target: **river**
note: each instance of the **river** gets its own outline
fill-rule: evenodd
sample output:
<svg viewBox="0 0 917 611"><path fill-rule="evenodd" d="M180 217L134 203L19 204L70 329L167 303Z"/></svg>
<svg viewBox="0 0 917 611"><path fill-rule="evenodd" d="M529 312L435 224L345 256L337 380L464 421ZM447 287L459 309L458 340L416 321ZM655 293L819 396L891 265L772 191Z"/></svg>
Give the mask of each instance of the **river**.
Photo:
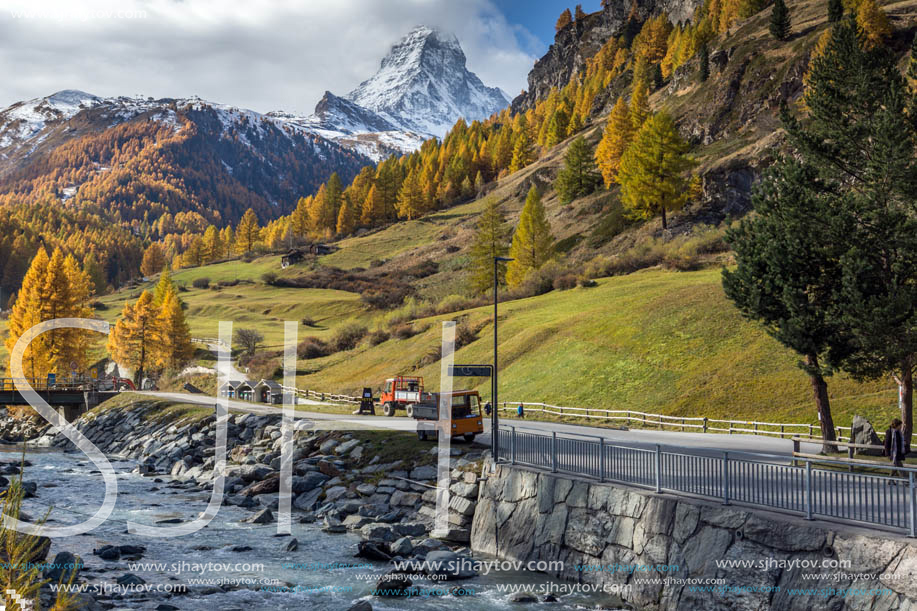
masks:
<svg viewBox="0 0 917 611"><path fill-rule="evenodd" d="M407 600L370 597L377 578L388 571L385 564L352 557L359 539L355 534L327 534L316 524L299 524L294 520L292 536L298 540L298 550L290 552L283 550L291 538L276 535L276 526L240 523L252 512L225 504L208 527L188 537L161 539L146 538L126 533L127 521L149 524L172 518L193 520L206 505L210 492L180 489L183 484L165 476L145 477L131 472L135 462L111 459L118 476L118 501L111 518L95 530L80 536L54 539L48 561L60 550L80 555L85 565L83 576L91 584L89 592L101 600L93 588L111 587L117 578L130 571L154 587L170 588L189 584L195 579L242 586L235 590L207 594L202 592L213 587L191 584L187 595L131 595L116 603L120 608L154 608L162 602L184 610L324 609L344 611L359 599L369 600L375 610L453 610L457 607L477 611L525 607L510 601L511 593L499 589L512 584L563 585L538 572L496 571L467 580L448 582L445 587L464 586L469 596L431 596ZM79 523L96 512L104 496L104 482L93 464L82 454L29 448L24 480L38 483L38 497L24 501L24 511L33 516L43 515L50 507L49 526ZM92 554L93 550L106 545L144 545L147 549L139 563L163 563L158 567L129 567L127 560L105 561ZM559 610L593 608L609 600L601 594L568 593L547 608ZM277 591L275 580L299 586L298 591ZM14 459L22 450L7 446L3 451L5 460ZM435 582L415 582L417 586L435 588ZM249 551L231 551L238 546L250 547Z"/></svg>

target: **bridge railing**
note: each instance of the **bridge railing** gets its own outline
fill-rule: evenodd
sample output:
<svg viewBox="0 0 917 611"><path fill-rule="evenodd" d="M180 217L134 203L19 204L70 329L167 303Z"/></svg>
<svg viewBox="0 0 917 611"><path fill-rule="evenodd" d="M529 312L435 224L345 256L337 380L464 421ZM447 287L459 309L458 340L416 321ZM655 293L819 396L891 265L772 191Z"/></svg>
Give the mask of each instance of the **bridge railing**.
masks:
<svg viewBox="0 0 917 611"><path fill-rule="evenodd" d="M767 462L728 452L715 453L656 445L651 448L608 443L604 438L553 432L549 433L502 424L499 431L499 461L531 467L556 473L566 473L594 479L600 482L617 482L653 490L716 500L728 505L734 503L799 514L808 519L822 518L862 523L907 531L909 537L917 537L917 469L881 464L870 465L871 472L852 472L844 470L850 465L844 461L795 457L792 464ZM893 470L903 473L907 479L889 477Z"/></svg>
<svg viewBox="0 0 917 611"><path fill-rule="evenodd" d="M49 384L48 378L0 378L0 391L17 391L17 384L27 383L31 386L33 390L40 392L51 391L66 391L95 390L95 383L84 381L72 382L64 380L57 381Z"/></svg>
<svg viewBox="0 0 917 611"><path fill-rule="evenodd" d="M615 410L562 406L533 402L500 401L500 412L516 413L518 405L522 404L526 412L542 413L563 417L574 417L592 420L601 420L621 423L630 427L651 428L692 432L765 435L786 438L803 437L808 439L821 440L820 428L814 424L761 422L757 421L715 419L702 416L694 417L672 416L628 410ZM838 441L849 441L851 427L835 427Z"/></svg>

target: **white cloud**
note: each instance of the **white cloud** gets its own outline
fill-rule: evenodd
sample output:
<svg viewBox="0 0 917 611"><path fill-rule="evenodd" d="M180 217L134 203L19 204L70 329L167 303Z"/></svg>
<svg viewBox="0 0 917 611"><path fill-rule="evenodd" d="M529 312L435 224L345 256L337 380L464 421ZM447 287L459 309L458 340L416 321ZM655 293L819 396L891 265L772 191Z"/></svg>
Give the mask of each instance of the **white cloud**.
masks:
<svg viewBox="0 0 917 611"><path fill-rule="evenodd" d="M143 94L157 97L183 97L195 94L212 101L236 105L263 112L280 109L308 114L326 89L342 95L373 74L392 43L418 23L437 26L455 33L462 43L470 67L487 85L500 87L513 97L525 86L525 78L535 59L526 49L532 49L534 37L522 27L509 23L488 0L274 0L270 3L245 0L63 0L11 0L0 13L0 74L6 75L0 106L66 89L80 89L102 96Z"/></svg>

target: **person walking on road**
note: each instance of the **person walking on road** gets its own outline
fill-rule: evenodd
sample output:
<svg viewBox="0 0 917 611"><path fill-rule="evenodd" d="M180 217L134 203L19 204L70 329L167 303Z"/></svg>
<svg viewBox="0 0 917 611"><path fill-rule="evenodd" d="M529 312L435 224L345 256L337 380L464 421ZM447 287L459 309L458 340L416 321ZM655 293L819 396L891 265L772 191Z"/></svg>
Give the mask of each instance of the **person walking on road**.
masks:
<svg viewBox="0 0 917 611"><path fill-rule="evenodd" d="M885 432L884 449L884 455L888 457L895 467L903 467L903 460L905 456L905 447L903 435L901 431L902 420L896 418L891 421L890 428ZM903 472L898 470L894 470L890 473L892 478L899 477L903 477Z"/></svg>

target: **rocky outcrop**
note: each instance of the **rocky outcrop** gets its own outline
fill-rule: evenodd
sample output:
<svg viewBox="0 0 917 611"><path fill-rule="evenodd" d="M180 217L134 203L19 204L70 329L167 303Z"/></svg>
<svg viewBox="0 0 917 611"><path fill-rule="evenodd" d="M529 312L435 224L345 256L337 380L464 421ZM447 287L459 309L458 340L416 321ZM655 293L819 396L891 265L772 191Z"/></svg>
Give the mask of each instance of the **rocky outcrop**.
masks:
<svg viewBox="0 0 917 611"><path fill-rule="evenodd" d="M691 19L696 8L701 5L701 0L637 0L633 5L629 2L607 2L602 10L588 15L584 18L573 22L556 33L554 42L544 56L537 61L528 76L528 89L512 101L512 112L524 111L532 107L536 101L547 96L552 87L560 88L567 84L571 76L584 68L587 60L594 55L609 38L623 34L631 13L631 6L635 7L635 22L643 22L649 17L665 12L673 24Z"/></svg>
<svg viewBox="0 0 917 611"><path fill-rule="evenodd" d="M745 609L896 609L917 606L913 576L917 566L917 545L901 536L868 536L850 531L825 528L799 519L758 514L747 510L567 478L502 465L482 483L471 532L471 549L509 559L528 561L563 561L563 567L551 574L575 582L631 587L618 590L624 602L642 610ZM721 578L726 588L688 588L680 580ZM741 568L717 566L719 560L741 560L753 563ZM862 594L844 598L847 588L861 588ZM818 568L803 568L809 563L818 563ZM806 574L821 575L815 579L805 579Z"/></svg>

